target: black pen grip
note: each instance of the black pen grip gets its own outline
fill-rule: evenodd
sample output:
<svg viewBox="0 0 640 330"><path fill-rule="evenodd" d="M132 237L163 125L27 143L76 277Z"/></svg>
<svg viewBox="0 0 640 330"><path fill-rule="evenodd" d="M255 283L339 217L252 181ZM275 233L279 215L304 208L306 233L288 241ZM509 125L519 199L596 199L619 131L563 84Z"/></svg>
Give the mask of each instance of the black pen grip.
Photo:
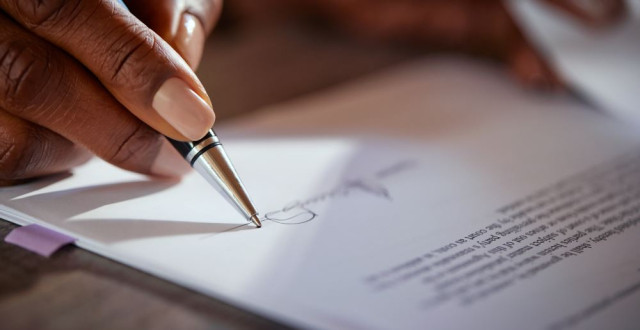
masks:
<svg viewBox="0 0 640 330"><path fill-rule="evenodd" d="M199 144L206 140L215 136L214 130L209 130L201 139L192 142L188 141L179 141L166 137L169 141L178 152L186 159L187 155Z"/></svg>

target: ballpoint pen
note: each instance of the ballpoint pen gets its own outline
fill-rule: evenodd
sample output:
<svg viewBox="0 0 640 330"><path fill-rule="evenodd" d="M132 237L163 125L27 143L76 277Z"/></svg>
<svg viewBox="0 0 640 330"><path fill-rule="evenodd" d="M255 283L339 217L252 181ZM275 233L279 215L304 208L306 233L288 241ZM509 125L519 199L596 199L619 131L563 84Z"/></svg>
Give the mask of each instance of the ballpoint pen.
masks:
<svg viewBox="0 0 640 330"><path fill-rule="evenodd" d="M171 143L193 168L202 176L228 200L242 214L259 228L262 226L258 216L258 214L233 166L214 131L211 128L204 137L199 140L192 142L182 142L167 138ZM122 0L118 2L128 10L128 8Z"/></svg>
<svg viewBox="0 0 640 330"><path fill-rule="evenodd" d="M190 142L184 142L178 141L168 138L171 143L193 168L202 176L230 202L249 220L259 228L261 225L258 215L242 183L226 153L219 139L213 130L209 130L205 136L198 141Z"/></svg>

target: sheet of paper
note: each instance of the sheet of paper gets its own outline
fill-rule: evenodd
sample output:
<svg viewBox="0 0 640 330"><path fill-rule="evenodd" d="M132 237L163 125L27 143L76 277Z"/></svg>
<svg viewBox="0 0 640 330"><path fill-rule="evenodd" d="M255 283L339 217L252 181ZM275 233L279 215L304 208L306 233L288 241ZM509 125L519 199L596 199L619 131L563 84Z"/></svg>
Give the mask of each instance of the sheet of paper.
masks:
<svg viewBox="0 0 640 330"><path fill-rule="evenodd" d="M639 63L640 53L640 0L626 0L628 13L623 20L614 25L605 28L597 29L579 23L572 17L542 1L510 0L506 1L529 39L546 57L552 66L568 84L584 97L602 109L624 119L640 125L640 67Z"/></svg>
<svg viewBox="0 0 640 330"><path fill-rule="evenodd" d="M1 217L23 224L38 223L78 238L77 245L167 279L292 325L323 328L380 329L421 328L565 329L576 325L582 329L629 328L639 324L640 284L640 198L640 132L567 98L523 92L499 69L459 60L432 59L413 63L300 100L277 106L217 129L265 220L262 230L246 224L224 200L194 174L179 182L156 181L118 169L96 160L68 174L0 190Z"/></svg>

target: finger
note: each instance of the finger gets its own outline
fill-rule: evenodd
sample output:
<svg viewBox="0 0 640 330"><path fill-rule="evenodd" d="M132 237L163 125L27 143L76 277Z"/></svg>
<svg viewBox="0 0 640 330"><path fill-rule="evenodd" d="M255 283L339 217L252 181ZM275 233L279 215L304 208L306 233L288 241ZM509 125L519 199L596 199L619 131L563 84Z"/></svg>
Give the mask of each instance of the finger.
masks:
<svg viewBox="0 0 640 330"><path fill-rule="evenodd" d="M506 62L512 75L523 85L534 89L560 91L564 89L565 85L563 81L549 65L540 52L535 49L522 32L504 6L501 4L501 11L505 14L508 34L504 37L505 43L505 47L504 55L500 57Z"/></svg>
<svg viewBox="0 0 640 330"><path fill-rule="evenodd" d="M90 158L90 154L83 148L77 146L68 140L46 128L33 124L12 115L0 109L0 186L13 184L22 180L62 172L85 162Z"/></svg>
<svg viewBox="0 0 640 330"><path fill-rule="evenodd" d="M222 0L131 0L126 3L134 15L157 33L175 49L180 53L180 54L193 69L197 68L201 58L206 37L212 30L218 21L222 8Z"/></svg>
<svg viewBox="0 0 640 330"><path fill-rule="evenodd" d="M509 66L512 73L523 85L532 88L544 90L560 90L565 87L561 80L547 64L543 59L525 40L521 39L520 41L514 43L508 59Z"/></svg>
<svg viewBox="0 0 640 330"><path fill-rule="evenodd" d="M621 0L543 0L547 3L565 12L586 24L597 26L601 26L612 23L620 19L625 12L625 3Z"/></svg>
<svg viewBox="0 0 640 330"><path fill-rule="evenodd" d="M95 154L112 163L123 168L141 173L168 176L179 176L186 171L179 165L185 163L169 145L163 137L139 120L119 104L100 84L97 80L74 60L58 49L20 27L0 13L0 66L0 107L13 115L51 130L69 140L85 147Z"/></svg>
<svg viewBox="0 0 640 330"><path fill-rule="evenodd" d="M91 71L118 101L144 122L167 136L180 140L196 140L203 136L213 124L215 118L207 95L198 79L182 58L160 37L136 18L125 8L114 0L85 1L81 0L0 0L0 6L23 26L66 51Z"/></svg>

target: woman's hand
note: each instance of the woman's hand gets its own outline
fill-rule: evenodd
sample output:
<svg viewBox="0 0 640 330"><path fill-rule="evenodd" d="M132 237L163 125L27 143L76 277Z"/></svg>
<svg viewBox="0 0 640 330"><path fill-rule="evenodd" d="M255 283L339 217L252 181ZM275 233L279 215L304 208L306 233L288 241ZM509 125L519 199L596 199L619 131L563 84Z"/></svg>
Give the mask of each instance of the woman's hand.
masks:
<svg viewBox="0 0 640 330"><path fill-rule="evenodd" d="M178 140L197 140L213 125L215 117L207 94L190 67L195 68L199 63L205 37L214 27L221 9L221 1L191 0L127 0L130 12L116 0L0 0L0 155L0 184L11 184L20 180L63 171L82 163L94 154L117 166L140 173L163 176L179 176L189 169L160 133Z"/></svg>
<svg viewBox="0 0 640 330"><path fill-rule="evenodd" d="M245 6L256 15L271 8L275 11L282 12L288 11L324 19L358 35L383 40L405 42L436 50L451 50L494 58L506 63L517 79L527 86L552 89L562 87L562 82L547 65L543 57L524 37L501 0L274 0L258 2L248 0ZM545 2L572 17L581 23L595 28L603 26L615 21L625 12L624 0L605 0L585 1L563 0L537 0ZM589 4L589 8L579 6L577 2Z"/></svg>

